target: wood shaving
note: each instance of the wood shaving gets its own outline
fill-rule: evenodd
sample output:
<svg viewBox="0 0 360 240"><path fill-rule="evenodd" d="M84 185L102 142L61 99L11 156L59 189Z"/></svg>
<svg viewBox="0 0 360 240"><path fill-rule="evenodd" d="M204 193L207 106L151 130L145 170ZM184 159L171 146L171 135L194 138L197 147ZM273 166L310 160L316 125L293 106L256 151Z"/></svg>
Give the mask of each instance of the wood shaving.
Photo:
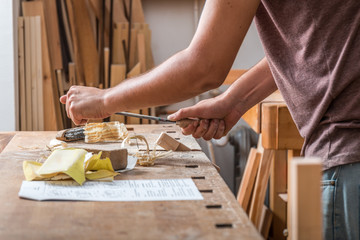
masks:
<svg viewBox="0 0 360 240"><path fill-rule="evenodd" d="M86 124L84 128L85 140L86 144L87 143L106 142L122 140L126 138L129 134L124 124L117 121L113 121L115 122L92 123Z"/></svg>
<svg viewBox="0 0 360 240"><path fill-rule="evenodd" d="M173 151L161 152L156 152L156 150L157 144L155 144L153 151L149 151L149 145L145 137L141 135L135 135L131 136L129 135L123 140L122 144L122 148L124 148L126 143L131 144L130 140L133 139L138 139L146 143L147 148L145 152L138 151L134 154L128 154L137 158L137 164L138 164L142 166L150 166L154 165L156 159L159 158L164 157L170 154Z"/></svg>

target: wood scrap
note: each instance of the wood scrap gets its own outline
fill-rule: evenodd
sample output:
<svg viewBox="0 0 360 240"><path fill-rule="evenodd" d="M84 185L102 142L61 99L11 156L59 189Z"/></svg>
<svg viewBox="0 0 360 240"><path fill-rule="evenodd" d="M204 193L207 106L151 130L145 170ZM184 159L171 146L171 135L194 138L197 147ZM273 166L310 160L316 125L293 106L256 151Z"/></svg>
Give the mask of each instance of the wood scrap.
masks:
<svg viewBox="0 0 360 240"><path fill-rule="evenodd" d="M179 151L188 151L192 150L185 145L175 139L164 132L162 132L159 137L156 141L156 144L162 147L166 150Z"/></svg>

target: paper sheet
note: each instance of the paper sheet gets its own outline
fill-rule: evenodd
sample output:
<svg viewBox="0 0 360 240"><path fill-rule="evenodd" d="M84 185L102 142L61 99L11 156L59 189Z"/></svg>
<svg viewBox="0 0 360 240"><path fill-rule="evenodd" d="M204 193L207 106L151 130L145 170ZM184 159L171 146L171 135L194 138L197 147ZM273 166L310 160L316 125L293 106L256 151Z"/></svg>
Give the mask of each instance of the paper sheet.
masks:
<svg viewBox="0 0 360 240"><path fill-rule="evenodd" d="M91 201L162 201L185 200L204 200L200 192L199 192L192 179L156 179L154 180L118 180L111 182L97 182L87 181L81 186L73 181L23 181L21 188L19 192L19 197L42 201L43 200L68 200Z"/></svg>

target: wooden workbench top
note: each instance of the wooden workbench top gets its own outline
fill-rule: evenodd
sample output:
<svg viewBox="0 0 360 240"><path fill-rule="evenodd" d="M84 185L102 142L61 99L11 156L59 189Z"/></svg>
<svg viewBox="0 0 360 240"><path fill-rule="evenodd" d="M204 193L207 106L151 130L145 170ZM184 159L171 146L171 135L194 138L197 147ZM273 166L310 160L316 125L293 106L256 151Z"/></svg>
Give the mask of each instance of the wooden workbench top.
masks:
<svg viewBox="0 0 360 240"><path fill-rule="evenodd" d="M196 149L196 140L181 135L179 128L173 125L133 125L134 131L145 136L160 133L165 129L183 142L191 145L194 150L186 152L174 152L166 158L156 160L155 166L149 167L138 166L133 170L116 177L117 180L124 179L156 179L179 178L192 178L205 199L200 201L119 202L46 201L42 202L22 199L17 196L24 177L22 166L23 160L35 160L45 153L46 146L55 136L56 132L28 132L0 133L0 149L4 149L0 155L0 239L236 239L262 239L259 234L237 202L233 195L204 153Z"/></svg>

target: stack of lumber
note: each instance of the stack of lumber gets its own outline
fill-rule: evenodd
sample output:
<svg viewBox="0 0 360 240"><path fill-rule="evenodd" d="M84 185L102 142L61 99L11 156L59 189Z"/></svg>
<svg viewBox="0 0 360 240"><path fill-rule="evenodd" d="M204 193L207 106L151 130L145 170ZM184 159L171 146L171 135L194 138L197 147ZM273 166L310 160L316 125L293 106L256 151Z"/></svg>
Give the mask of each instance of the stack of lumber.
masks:
<svg viewBox="0 0 360 240"><path fill-rule="evenodd" d="M20 130L58 130L71 127L71 122L67 117L64 106L59 102L59 97L67 92L72 85L79 85L103 88L114 87L122 81L143 73L154 67L154 63L151 48L151 32L144 18L141 0L36 0L22 2L22 15L18 20L18 33L19 97ZM136 119L128 119L118 116L111 116L110 120L119 120L125 123L149 123ZM155 115L154 109L139 109L132 112Z"/></svg>

